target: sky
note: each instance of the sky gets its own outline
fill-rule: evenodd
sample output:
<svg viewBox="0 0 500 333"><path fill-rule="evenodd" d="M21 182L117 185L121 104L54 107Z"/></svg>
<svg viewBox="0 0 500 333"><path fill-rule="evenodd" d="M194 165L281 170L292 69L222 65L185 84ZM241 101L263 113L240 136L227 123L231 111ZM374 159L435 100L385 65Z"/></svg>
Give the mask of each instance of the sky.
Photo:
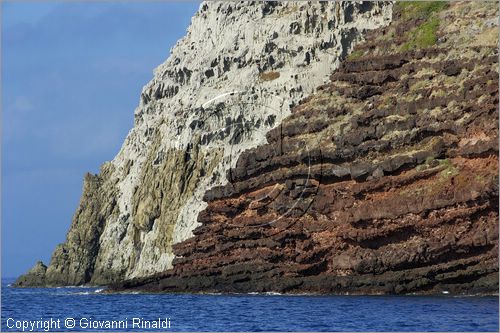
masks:
<svg viewBox="0 0 500 333"><path fill-rule="evenodd" d="M141 89L153 76L153 69L166 60L174 43L184 35L193 15L199 7L199 2L178 3L168 2L3 2L1 22L1 108L2 132L1 216L2 228L1 241L2 277L16 277L30 269L38 259L48 264L54 248L64 240L81 195L84 174L88 172L97 173L101 164L114 158L133 124L134 109L138 106Z"/></svg>

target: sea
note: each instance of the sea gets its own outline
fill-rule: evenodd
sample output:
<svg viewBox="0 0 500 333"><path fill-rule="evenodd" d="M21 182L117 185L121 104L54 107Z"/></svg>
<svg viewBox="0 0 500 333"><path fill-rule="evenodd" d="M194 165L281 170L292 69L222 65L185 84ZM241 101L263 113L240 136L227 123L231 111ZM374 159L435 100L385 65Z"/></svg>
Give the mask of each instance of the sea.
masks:
<svg viewBox="0 0 500 333"><path fill-rule="evenodd" d="M302 331L499 331L499 296L481 297L477 296L461 297L448 295L432 296L333 296L262 294L212 294L208 295L186 294L101 294L102 288L74 287L20 289L10 287L13 279L3 279L1 294L1 331L99 331L103 332L126 331Z"/></svg>

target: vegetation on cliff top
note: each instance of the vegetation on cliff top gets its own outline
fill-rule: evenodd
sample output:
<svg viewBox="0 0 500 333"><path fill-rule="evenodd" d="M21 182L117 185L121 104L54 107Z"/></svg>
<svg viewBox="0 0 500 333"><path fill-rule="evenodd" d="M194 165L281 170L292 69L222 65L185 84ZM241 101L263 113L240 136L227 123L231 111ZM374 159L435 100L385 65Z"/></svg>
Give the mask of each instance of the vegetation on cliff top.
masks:
<svg viewBox="0 0 500 333"><path fill-rule="evenodd" d="M346 58L349 60L354 60L358 59L364 55L364 51L362 50L355 50Z"/></svg>
<svg viewBox="0 0 500 333"><path fill-rule="evenodd" d="M448 7L448 3L444 1L420 1L416 2L398 2L396 5L396 9L401 10L403 19L422 19L426 20L430 18L434 12L438 12Z"/></svg>
<svg viewBox="0 0 500 333"><path fill-rule="evenodd" d="M437 38L436 33L439 26L439 22L438 18L434 17L424 23L414 29L408 33L408 41L402 46L402 50L407 50L420 48L424 48L432 46L437 42Z"/></svg>
<svg viewBox="0 0 500 333"><path fill-rule="evenodd" d="M437 41L437 37L436 33L439 27L439 19L435 14L449 7L447 2L436 1L430 2L425 1L423 2L398 2L396 8L400 11L403 18L408 19L412 19L423 20L423 22L406 34L407 42L401 46L401 50L406 50L429 47L434 45Z"/></svg>

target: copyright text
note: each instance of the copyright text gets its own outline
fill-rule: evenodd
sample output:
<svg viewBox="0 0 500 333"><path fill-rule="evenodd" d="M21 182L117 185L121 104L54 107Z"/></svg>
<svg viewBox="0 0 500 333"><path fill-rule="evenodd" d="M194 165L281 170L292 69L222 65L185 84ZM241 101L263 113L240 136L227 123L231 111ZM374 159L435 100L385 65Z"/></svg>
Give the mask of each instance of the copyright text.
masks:
<svg viewBox="0 0 500 333"><path fill-rule="evenodd" d="M111 320L95 319L91 317L73 318L69 317L62 319L51 318L47 319L41 318L37 320L17 320L13 318L8 318L6 321L6 325L9 330L13 330L25 332L34 332L43 331L47 332L52 331L58 331L62 329L102 329L100 330L135 329L141 330L148 329L156 329L164 331L171 328L171 322L170 318L145 319L141 317L126 318L119 320Z"/></svg>

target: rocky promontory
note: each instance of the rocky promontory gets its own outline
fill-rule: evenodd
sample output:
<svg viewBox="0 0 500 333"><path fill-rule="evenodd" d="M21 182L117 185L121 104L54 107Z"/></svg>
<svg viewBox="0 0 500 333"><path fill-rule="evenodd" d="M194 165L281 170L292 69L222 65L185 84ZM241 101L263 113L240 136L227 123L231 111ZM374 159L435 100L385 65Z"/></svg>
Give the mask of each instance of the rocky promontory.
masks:
<svg viewBox="0 0 500 333"><path fill-rule="evenodd" d="M134 117L134 124L117 156L103 165L99 174L85 176L82 196L65 241L56 247L43 278L29 273L18 279L16 286L102 285L137 277L144 277L172 268L173 245L189 239L198 225L197 216L208 204L202 199L207 190L227 183L226 171L234 166L241 152L265 143L265 133L280 124L290 113L291 108L328 80L328 76L350 52L355 44L364 39L366 32L389 24L392 12L392 2L242 2L208 1L200 4L185 35L172 49L169 58L155 70L153 79L143 89ZM243 135L239 135L242 128L252 130Z"/></svg>
<svg viewBox="0 0 500 333"><path fill-rule="evenodd" d="M266 142L242 152L234 166L227 171L228 183L208 190L204 196L207 206L198 216L199 226L193 231L194 236L173 246L174 254L173 268L144 278L131 279L112 285L112 291L134 290L154 292L258 292L379 294L426 293L476 294L498 292L498 129L499 125L498 4L494 2L406 3L394 5L391 24L368 33L366 37L331 75L328 83L319 86L316 93L302 100L281 123L266 134Z"/></svg>

